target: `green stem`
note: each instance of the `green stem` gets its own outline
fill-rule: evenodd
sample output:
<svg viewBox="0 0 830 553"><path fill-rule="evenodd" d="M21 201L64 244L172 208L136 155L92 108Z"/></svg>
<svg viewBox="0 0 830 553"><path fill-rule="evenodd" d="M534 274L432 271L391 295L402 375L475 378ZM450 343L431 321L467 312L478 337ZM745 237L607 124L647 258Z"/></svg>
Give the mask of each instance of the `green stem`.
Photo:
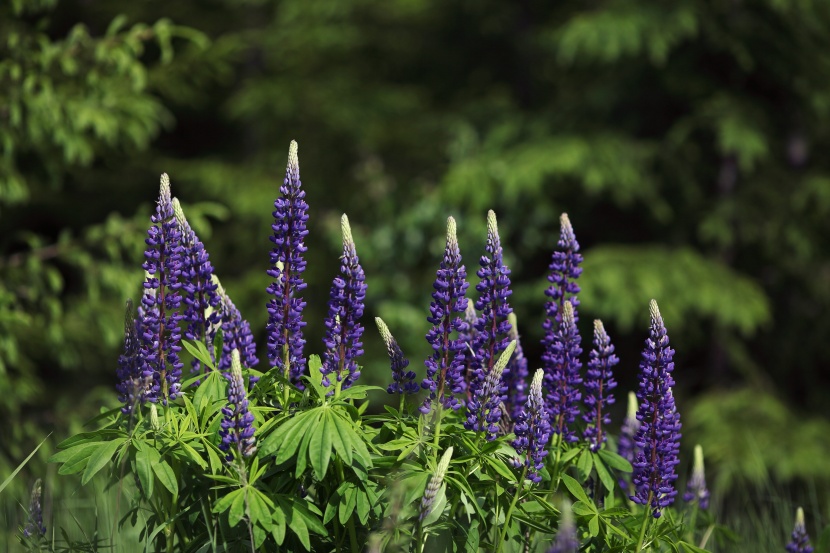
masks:
<svg viewBox="0 0 830 553"><path fill-rule="evenodd" d="M433 441L433 461L437 462L440 438L441 434L441 428L442 412L443 406L439 400L437 403L435 414L435 427Z"/></svg>
<svg viewBox="0 0 830 553"><path fill-rule="evenodd" d="M556 444L556 454L554 464L554 472L556 476L554 485L553 489L553 493L557 492L561 479L561 469L560 464L562 445L563 441L560 433L555 434Z"/></svg>
<svg viewBox="0 0 830 553"><path fill-rule="evenodd" d="M695 500L690 520L688 533L689 537L689 542L694 544L694 540L696 529L696 521L698 513L698 502L699 501Z"/></svg>
<svg viewBox="0 0 830 553"><path fill-rule="evenodd" d="M520 478L518 482L516 491L508 510L505 515L505 518L499 538L497 542L497 551L502 551L511 516L514 509L523 490L524 483L528 469L527 465L525 465Z"/></svg>
<svg viewBox="0 0 830 553"><path fill-rule="evenodd" d="M287 342L283 347L283 361L284 369L283 376L287 383L283 383L283 395L282 406L284 411L288 411L289 393L290 393L287 381L290 381L290 371L289 348Z"/></svg>
<svg viewBox="0 0 830 553"><path fill-rule="evenodd" d="M349 518L347 526L350 542L351 549L352 553L359 553L360 549L358 545L354 521L354 514L352 513ZM345 482L345 479L343 467L341 460L338 458L335 463L339 478L341 483Z"/></svg>
<svg viewBox="0 0 830 553"><path fill-rule="evenodd" d="M649 506L651 502L653 493L650 493L648 499L648 500L644 506L644 515L640 533L637 546L634 553L639 553L643 548L644 540L648 524L650 517L650 511Z"/></svg>

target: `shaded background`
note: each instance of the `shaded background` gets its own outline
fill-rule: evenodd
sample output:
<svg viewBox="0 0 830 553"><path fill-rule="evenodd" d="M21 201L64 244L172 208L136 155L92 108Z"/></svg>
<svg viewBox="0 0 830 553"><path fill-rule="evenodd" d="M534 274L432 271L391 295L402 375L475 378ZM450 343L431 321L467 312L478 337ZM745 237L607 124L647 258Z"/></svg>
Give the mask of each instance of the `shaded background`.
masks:
<svg viewBox="0 0 830 553"><path fill-rule="evenodd" d="M310 207L306 321L309 353L319 352L328 286L338 267L340 213L348 212L367 279L365 380L384 385L389 366L371 317L384 317L422 377L430 286L443 249L446 216L457 217L462 251L471 276L484 247L486 210L495 208L514 284L513 303L528 358L538 364L547 265L558 237L558 214L568 211L585 256L580 322L587 351L591 318L603 318L620 354L618 408L635 382L650 297L659 300L676 352L677 399L684 423L684 454L698 441L707 455L710 485L726 514L750 498L763 509L774 495L808 503L808 528L822 527L830 512L830 420L825 416L830 390L830 165L823 154L830 144L830 3L801 0L604 0L592 2L418 0L156 1L13 0L0 6L0 418L0 480L49 432L59 441L105 404L112 407L124 299L140 294L143 241L162 172L167 172L224 285L255 331L263 360L270 215L284 172L289 140L298 140L302 178ZM43 461L54 447L44 448L15 485L19 498L38 473L53 474ZM61 479L46 479L56 494Z"/></svg>

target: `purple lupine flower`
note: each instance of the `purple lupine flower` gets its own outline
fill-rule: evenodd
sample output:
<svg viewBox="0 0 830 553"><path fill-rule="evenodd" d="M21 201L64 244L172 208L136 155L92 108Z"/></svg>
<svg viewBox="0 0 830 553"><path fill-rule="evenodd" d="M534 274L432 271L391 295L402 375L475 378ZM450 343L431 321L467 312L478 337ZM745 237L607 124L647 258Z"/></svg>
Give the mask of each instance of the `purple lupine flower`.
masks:
<svg viewBox="0 0 830 553"><path fill-rule="evenodd" d="M433 352L425 361L427 372L421 387L430 391L420 410L423 414L429 413L433 401L439 401L444 408L459 409L462 404L455 395L463 393L466 387L464 372L466 352L466 343L461 335L468 330L468 325L461 317L470 304L465 296L468 286L465 267L461 263L461 255L457 240L456 223L453 217L448 217L445 253L436 275L430 308L430 314L427 319L433 326L426 335L426 339L431 345ZM453 332L458 332L457 338L453 338Z"/></svg>
<svg viewBox="0 0 830 553"><path fill-rule="evenodd" d="M116 387L119 401L124 404L120 411L126 414L131 413L136 405L144 402L147 393L153 381L144 377L142 369L141 346L137 331L132 299L128 299L126 303L124 326L124 350L118 361L117 377L119 381Z"/></svg>
<svg viewBox="0 0 830 553"><path fill-rule="evenodd" d="M559 250L554 252L549 267L550 273L547 278L551 284L545 293L552 300L545 304L547 318L544 323L546 338L542 345L547 345L548 339L554 332L561 322L561 314L564 302L569 300L574 308L574 320L579 321L576 307L580 304L577 295L581 289L576 282L582 272L579 266L583 259L579 252L580 248L575 236L568 214L564 213L560 217L560 238L558 242Z"/></svg>
<svg viewBox="0 0 830 553"><path fill-rule="evenodd" d="M553 543L546 553L576 553L580 544L577 535L570 503L566 499L561 509L561 515L559 527Z"/></svg>
<svg viewBox="0 0 830 553"><path fill-rule="evenodd" d="M218 370L224 373L228 373L232 366L232 351L237 349L240 353L241 365L245 368L252 368L258 364L259 360L256 355L256 346L248 321L242 318L241 314L228 295L217 277L213 274L213 282L216 287L216 293L219 298L218 313L217 321L222 333L222 352L217 366ZM252 384L258 381L258 377L252 376L248 379ZM215 335L218 330L214 328L211 332Z"/></svg>
<svg viewBox="0 0 830 553"><path fill-rule="evenodd" d="M583 435L588 442L591 450L596 453L607 439L604 427L611 423L607 407L615 403L614 395L609 392L618 385L613 377L612 368L620 361L614 353L614 347L600 320L594 320L594 347L591 351L586 373L584 403L587 411L583 414L583 420L588 424Z"/></svg>
<svg viewBox="0 0 830 553"><path fill-rule="evenodd" d="M338 384L338 389L347 389L359 378L360 374L357 358L363 354L361 338L364 329L359 320L363 313L366 288L364 272L359 262L347 216L344 214L341 219L341 227L343 235L343 253L341 257L340 275L334 278L330 293L327 316L324 322L326 333L323 341L326 348L321 369L324 387L331 385L330 375L334 375Z"/></svg>
<svg viewBox="0 0 830 553"><path fill-rule="evenodd" d="M182 238L183 249L180 281L185 306L183 319L187 324L185 335L186 339L203 342L211 354L213 353L213 341L216 325L220 319L216 309L220 301L213 278L213 268L206 249L189 224L177 198L172 198L173 208ZM191 361L191 372L199 373L203 368L197 359Z"/></svg>
<svg viewBox="0 0 830 553"><path fill-rule="evenodd" d="M409 360L405 358L401 349L384 322L380 317L376 317L375 322L387 348L387 352L390 358L393 381L387 388L388 394L414 394L419 390L419 386L415 381L416 376L414 372L405 370L409 364Z"/></svg>
<svg viewBox="0 0 830 553"><path fill-rule="evenodd" d="M637 420L638 401L635 392L629 392L628 399L627 413L622 425L618 442L618 447L617 454L633 464L637 451L637 447L634 441L641 423ZM620 477L619 482L621 489L627 489L628 485L627 478Z"/></svg>
<svg viewBox="0 0 830 553"><path fill-rule="evenodd" d="M305 342L302 329L306 324L302 319L302 311L306 304L301 295L306 285L301 276L306 267L306 261L303 256L307 249L303 242L308 232L306 228L308 205L305 200L305 192L301 187L296 141L291 141L286 176L280 190L281 195L274 203L272 234L270 240L275 244L270 254L271 267L266 273L275 280L267 287L267 292L274 297L268 304L269 319L267 324L268 340L268 356L271 366L275 366L299 388L303 388L301 378L306 372L303 350Z"/></svg>
<svg viewBox="0 0 830 553"><path fill-rule="evenodd" d="M422 521L429 515L432 510L435 499L442 485L447 473L453 452L453 448L451 445L442 456L437 464L436 469L431 478L426 488L421 502L419 520Z"/></svg>
<svg viewBox="0 0 830 553"><path fill-rule="evenodd" d="M687 490L683 497L684 501L689 502L697 501L698 506L702 509L708 509L710 494L706 484L702 446L696 445L694 451L694 462L692 476L687 483Z"/></svg>
<svg viewBox="0 0 830 553"><path fill-rule="evenodd" d="M549 452L545 449L550 437L551 429L548 412L542 394L542 383L545 372L541 369L537 369L531 384L527 403L522 412L518 415L514 429L516 438L513 442L513 446L519 454L526 453L525 465L529 468L528 478L537 483L541 481L540 471L544 466L544 460Z"/></svg>
<svg viewBox="0 0 830 553"><path fill-rule="evenodd" d="M474 325L475 331L473 349L474 354L473 365L474 371L470 386L469 401L475 401L476 395L481 396L482 389L490 374L496 361L510 342L510 324L507 318L512 311L507 299L512 293L510 289L510 270L503 262L503 254L498 232L496 214L490 209L487 220L488 230L486 248L487 255L482 256L479 263L481 268L476 273L480 279L476 289L479 295L474 307L481 313ZM506 401L506 387L501 381L496 384L499 401ZM493 413L500 417L500 410L496 409ZM505 368L503 373L508 374L509 369Z"/></svg>
<svg viewBox="0 0 830 553"><path fill-rule="evenodd" d="M507 398L505 402L508 409L509 415L512 420L517 420L527 401L527 395L528 361L524 355L520 340L515 313L509 313L508 320L511 329L508 333L508 339L516 341L517 345L514 354L509 363L504 378L504 384L507 389Z"/></svg>
<svg viewBox="0 0 830 553"><path fill-rule="evenodd" d="M241 457L251 457L256 451L254 417L248 408L247 389L242 374L242 368L239 350L235 349L231 353L232 364L230 372L226 376L229 381L227 394L228 404L222 408L223 417L219 434L221 438L220 450L227 452L225 459L230 462L235 457L230 449L234 446Z"/></svg>
<svg viewBox="0 0 830 553"><path fill-rule="evenodd" d="M791 536L791 540L786 546L786 551L789 553L813 553L813 548L810 544L808 535L806 531L804 512L802 508L798 506L794 528Z"/></svg>
<svg viewBox="0 0 830 553"><path fill-rule="evenodd" d="M28 521L23 530L23 535L28 538L38 536L46 535L46 528L43 523L42 502L42 484L40 479L37 479L32 487L30 499L30 506L28 516Z"/></svg>
<svg viewBox="0 0 830 553"><path fill-rule="evenodd" d="M580 337L575 323L573 305L569 302L565 302L562 312L562 317L559 329L552 337L549 350L543 356L543 369L545 373L545 386L548 393L548 409L550 413L553 432L560 435L564 442L577 442L577 436L571 426L579 412L578 402L582 398L578 387L582 382L579 372L581 367L579 356L582 352L580 345Z"/></svg>
<svg viewBox="0 0 830 553"><path fill-rule="evenodd" d="M477 432L484 432L488 441L495 440L499 430L499 422L501 418L501 383L504 371L516 347L517 341L512 341L508 345L488 374L483 384L475 390L468 403L467 419L464 424L465 428Z"/></svg>
<svg viewBox="0 0 830 553"><path fill-rule="evenodd" d="M179 292L183 250L181 233L173 211L169 177L161 174L160 194L155 214L151 218L153 225L148 229L147 246L143 267L147 273L142 300L142 319L139 323L142 333L141 355L143 362L142 370L144 377L152 379L152 385L147 394L147 400L166 402L177 397L180 391L181 363L179 355L181 348L181 331L179 326L182 316L179 312L181 297Z"/></svg>
<svg viewBox="0 0 830 553"><path fill-rule="evenodd" d="M638 451L633 464L634 470L632 480L635 490L632 501L651 508L654 517L659 518L662 509L673 503L676 493L674 482L677 478L675 468L678 463L680 432L681 425L672 390L674 382L671 374L674 368L672 360L674 350L670 347L666 329L656 301L652 300L650 304L651 322L650 335L646 342L640 365L640 382L637 397L640 403L637 414L640 426L635 438Z"/></svg>

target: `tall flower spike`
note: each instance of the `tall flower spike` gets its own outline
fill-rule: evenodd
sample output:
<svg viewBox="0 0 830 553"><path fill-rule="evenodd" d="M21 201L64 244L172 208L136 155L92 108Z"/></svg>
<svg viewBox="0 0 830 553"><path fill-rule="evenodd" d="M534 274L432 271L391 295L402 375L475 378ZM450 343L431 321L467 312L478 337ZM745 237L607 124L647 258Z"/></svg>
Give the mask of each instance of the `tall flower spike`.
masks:
<svg viewBox="0 0 830 553"><path fill-rule="evenodd" d="M683 497L684 501L689 502L697 501L698 505L702 510L708 508L710 494L706 484L705 475L703 453L701 445L696 445L694 451L694 463L692 475L687 484L687 490Z"/></svg>
<svg viewBox="0 0 830 553"><path fill-rule="evenodd" d="M813 553L813 548L810 544L809 537L806 531L804 512L802 508L798 506L794 528L791 536L791 540L786 546L786 551L789 553Z"/></svg>
<svg viewBox="0 0 830 553"><path fill-rule="evenodd" d="M359 378L360 374L357 360L363 353L361 338L364 329L359 320L363 314L366 289L365 276L357 255L347 216L344 214L341 219L341 227L343 235L343 253L341 257L340 275L334 278L330 293L327 316L324 323L326 329L323 341L326 348L321 369L324 386L330 386L330 376L334 375L339 385L339 389L347 389Z"/></svg>
<svg viewBox="0 0 830 553"><path fill-rule="evenodd" d="M227 452L226 461L232 461L234 456L231 450L233 445L241 457L251 457L256 451L254 417L248 408L248 400L246 394L246 387L242 374L242 369L239 350L234 349L231 356L232 364L231 370L228 376L229 381L228 390L228 404L222 408L223 417L219 434L221 438L220 450Z"/></svg>
<svg viewBox="0 0 830 553"><path fill-rule="evenodd" d="M439 401L444 408L458 409L462 404L455 395L464 393L465 388L464 373L466 353L466 343L462 334L468 331L468 325L461 317L469 307L469 303L465 296L468 287L465 268L461 263L461 255L457 240L456 223L453 217L448 217L445 253L437 272L429 315L426 320L433 325L426 335L426 339L431 345L433 352L431 356L425 360L426 377L420 386L430 392L420 409L423 414L429 413L433 401Z"/></svg>
<svg viewBox="0 0 830 553"><path fill-rule="evenodd" d="M423 521L429 514L432 510L435 499L442 485L449 467L453 452L453 448L451 445L441 457L437 465L435 472L432 476L428 484L421 502L419 520Z"/></svg>
<svg viewBox="0 0 830 553"><path fill-rule="evenodd" d="M527 394L528 362L523 352L518 331L516 314L511 312L508 316L508 321L510 325L510 330L508 334L508 339L516 341L516 349L509 363L505 373L504 382L507 389L507 398L505 402L509 410L509 414L512 420L517 420L523 409L527 400Z"/></svg>
<svg viewBox="0 0 830 553"><path fill-rule="evenodd" d="M510 342L510 324L507 317L512 311L507 299L512 293L510 289L510 270L503 262L503 254L495 214L491 209L488 213L487 224L488 230L486 248L486 254L480 258L480 268L476 273L480 280L476 287L479 296L474 307L481 313L474 325L475 331L473 348L475 356L473 361L474 373L470 388L470 402L480 392L500 355ZM500 400L505 402L507 388L499 381L497 392ZM509 373L509 368L505 368L505 376Z"/></svg>
<svg viewBox="0 0 830 553"><path fill-rule="evenodd" d="M650 304L651 322L650 336L646 341L640 365L640 381L637 397L640 403L636 417L641 423L635 438L638 451L633 464L634 470L632 480L635 490L632 501L650 507L655 518L659 518L662 509L673 503L676 493L674 482L677 478L675 467L679 463L680 419L676 409L672 389L674 382L671 374L674 368L672 360L674 351L670 346L666 329L656 301L652 300Z"/></svg>
<svg viewBox="0 0 830 553"><path fill-rule="evenodd" d="M560 238L558 242L559 250L554 252L549 267L550 273L547 278L551 284L545 293L551 300L546 305L547 319L544 324L545 333L552 333L561 321L561 313L565 300L570 301L574 307L574 320L579 321L576 307L580 304L577 298L580 288L576 282L583 270L579 266L583 259L579 252L580 248L575 236L568 214L564 213L560 217Z"/></svg>
<svg viewBox="0 0 830 553"><path fill-rule="evenodd" d="M626 460L633 464L636 456L637 449L634 440L640 426L640 422L637 419L638 402L635 392L629 392L628 399L627 413L622 425L618 442L618 449L617 453ZM619 482L621 489L627 489L628 483L626 478L620 477Z"/></svg>
<svg viewBox="0 0 830 553"><path fill-rule="evenodd" d="M543 369L545 373L545 383L548 394L548 407L552 421L552 431L560 435L565 442L577 442L577 437L571 426L579 412L578 402L582 398L578 387L582 382L579 371L581 367L579 357L582 352L580 345L580 337L575 323L573 307L570 302L565 302L559 329L554 335L550 345L550 350L543 355Z"/></svg>
<svg viewBox="0 0 830 553"><path fill-rule="evenodd" d="M387 391L390 394L415 394L419 389L418 384L414 381L416 377L415 372L406 370L409 364L409 360L405 358L401 349L384 322L380 317L376 317L375 322L387 348L387 351L390 359L393 382L388 386Z"/></svg>
<svg viewBox="0 0 830 553"><path fill-rule="evenodd" d="M179 291L183 249L181 233L174 214L169 177L164 173L161 177L159 200L145 241L147 245L143 267L147 273L142 300L142 319L139 324L142 331L141 338L142 371L144 376L152 380L152 385L147 394L148 400L166 402L177 397L180 391L181 363L179 355L181 348L181 331L178 325L183 316L178 312L181 302Z"/></svg>
<svg viewBox="0 0 830 553"><path fill-rule="evenodd" d="M593 452L597 452L606 440L606 427L611 423L607 408L615 402L614 396L610 392L618 385L613 377L612 367L620 361L614 353L614 347L600 320L594 320L594 347L591 352L585 379L585 387L586 393L584 399L586 411L583 415L583 419L588 425L585 430L584 436Z"/></svg>
<svg viewBox="0 0 830 553"><path fill-rule="evenodd" d="M273 297L267 305L269 316L267 325L268 343L268 357L271 366L275 366L298 387L302 389L301 377L306 371L303 351L305 342L302 329L306 324L302 318L302 311L306 304L300 293L307 287L301 276L307 266L303 255L307 249L303 241L308 233L306 228L308 205L305 200L305 192L301 187L296 141L291 141L285 179L280 189L281 196L275 200L271 240L274 246L270 254L271 267L266 273L275 280L268 286L267 291Z"/></svg>
<svg viewBox="0 0 830 553"><path fill-rule="evenodd" d="M144 377L142 369L143 363L141 356L141 346L137 331L132 299L128 299L126 303L124 326L124 350L118 361L117 377L119 381L116 387L119 401L123 403L122 412L128 414L133 411L134 407L144 401L148 391L151 386L152 380Z"/></svg>
<svg viewBox="0 0 830 553"><path fill-rule="evenodd" d="M501 383L504 371L516 347L517 341L511 341L503 352L487 376L483 384L475 390L468 404L467 419L464 424L465 428L478 432L484 432L487 440L491 441L495 439L499 430L499 422L501 418Z"/></svg>
<svg viewBox="0 0 830 553"><path fill-rule="evenodd" d="M185 335L186 339L204 342L209 352L213 353L213 340L215 332L210 332L215 328L220 316L216 310L220 300L216 291L217 287L213 280L213 269L207 252L202 242L191 228L177 198L173 198L172 202L175 216L182 236L183 251L180 280L185 306L183 319L187 324ZM199 373L203 368L198 360L194 359L191 363L193 373Z"/></svg>
<svg viewBox="0 0 830 553"><path fill-rule="evenodd" d="M552 546L548 549L547 553L577 553L579 546L579 540L578 540L570 502L566 499L561 509L561 516L558 530Z"/></svg>
<svg viewBox="0 0 830 553"><path fill-rule="evenodd" d="M40 479L36 479L31 491L30 504L27 523L23 530L23 535L28 538L31 537L46 535L46 529L43 523L42 502L42 484Z"/></svg>
<svg viewBox="0 0 830 553"><path fill-rule="evenodd" d="M517 418L514 430L516 438L512 443L518 454L526 453L525 465L529 468L528 478L537 483L541 481L540 471L544 466L544 460L549 452L545 449L550 437L551 426L542 393L542 384L544 373L542 369L537 369L531 384L526 406Z"/></svg>
<svg viewBox="0 0 830 553"><path fill-rule="evenodd" d="M258 364L259 360L256 356L256 346L248 321L242 318L241 314L225 291L218 278L213 274L213 282L216 287L216 293L220 300L218 308L218 323L222 333L222 354L218 363L218 370L226 373L232 368L232 350L239 350L242 367L252 368ZM249 380L252 384L259 380L252 375ZM216 335L216 329L212 329L212 334Z"/></svg>

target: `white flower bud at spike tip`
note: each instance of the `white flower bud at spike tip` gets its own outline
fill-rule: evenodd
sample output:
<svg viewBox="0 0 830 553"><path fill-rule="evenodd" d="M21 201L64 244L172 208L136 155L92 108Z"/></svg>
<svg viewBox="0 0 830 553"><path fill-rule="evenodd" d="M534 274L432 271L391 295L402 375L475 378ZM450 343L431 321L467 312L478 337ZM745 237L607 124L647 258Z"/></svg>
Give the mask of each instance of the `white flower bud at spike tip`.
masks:
<svg viewBox="0 0 830 553"><path fill-rule="evenodd" d="M542 387L544 375L544 370L540 368L534 374L530 387L529 393L529 397L537 404L541 405L542 401Z"/></svg>
<svg viewBox="0 0 830 553"><path fill-rule="evenodd" d="M649 308L651 317L653 322L658 326L663 326L663 322L661 314L656 300L652 299L649 304Z"/></svg>
<svg viewBox="0 0 830 553"><path fill-rule="evenodd" d="M487 223L488 235L493 237L495 243L494 246L498 247L500 240L498 232L496 213L492 210L488 210Z"/></svg>
<svg viewBox="0 0 830 553"><path fill-rule="evenodd" d="M231 370L233 378L236 379L240 382L242 382L242 368L240 355L239 350L235 348L231 353Z"/></svg>
<svg viewBox="0 0 830 553"><path fill-rule="evenodd" d="M626 417L628 420L635 421L638 423L640 422L636 420L636 415L638 408L638 401L635 392L631 391L628 394L628 400L627 413Z"/></svg>
<svg viewBox="0 0 830 553"><path fill-rule="evenodd" d="M607 334L604 328L604 326L601 320L597 319L598 320L594 320L594 330L597 340L601 343L606 343L608 339Z"/></svg>
<svg viewBox="0 0 830 553"><path fill-rule="evenodd" d="M173 198L172 202L174 214L181 229L183 230L187 228L188 224L186 219L182 208L178 198Z"/></svg>
<svg viewBox="0 0 830 553"><path fill-rule="evenodd" d="M452 249L457 248L458 244L457 239L457 228L455 219L451 215L447 220L447 233L446 238L447 246Z"/></svg>
<svg viewBox="0 0 830 553"><path fill-rule="evenodd" d="M700 445L696 445L694 451L694 459L693 472L696 474L704 475L704 461L702 448Z"/></svg>
<svg viewBox="0 0 830 553"><path fill-rule="evenodd" d="M287 168L289 172L295 171L299 169L298 154L298 145L296 141L292 140L289 147L288 162Z"/></svg>
<svg viewBox="0 0 830 553"><path fill-rule="evenodd" d="M391 350L391 346L393 339L393 337L387 326L384 322L380 317L376 317L375 321L380 334L387 348Z"/></svg>
<svg viewBox="0 0 830 553"><path fill-rule="evenodd" d="M346 214L343 214L341 218L341 229L343 237L343 242L344 248L354 244L354 242L348 218Z"/></svg>
<svg viewBox="0 0 830 553"><path fill-rule="evenodd" d="M795 526L796 530L804 531L806 529L805 522L805 517L804 512L802 507L798 507L797 510L795 522Z"/></svg>
<svg viewBox="0 0 830 553"><path fill-rule="evenodd" d="M510 329L508 333L508 338L512 340L518 340L519 336L518 337L517 322L517 318L514 312L508 314L507 320L510 326Z"/></svg>
<svg viewBox="0 0 830 553"><path fill-rule="evenodd" d="M569 301L565 301L563 305L562 324L566 327L571 327L574 323L574 311L573 304Z"/></svg>
<svg viewBox="0 0 830 553"><path fill-rule="evenodd" d="M500 379L502 374L517 346L517 340L512 340L502 353L492 369L492 374L497 376L496 380Z"/></svg>
<svg viewBox="0 0 830 553"><path fill-rule="evenodd" d="M171 202L171 186L169 177L166 173L162 173L160 180L160 202L168 203Z"/></svg>

